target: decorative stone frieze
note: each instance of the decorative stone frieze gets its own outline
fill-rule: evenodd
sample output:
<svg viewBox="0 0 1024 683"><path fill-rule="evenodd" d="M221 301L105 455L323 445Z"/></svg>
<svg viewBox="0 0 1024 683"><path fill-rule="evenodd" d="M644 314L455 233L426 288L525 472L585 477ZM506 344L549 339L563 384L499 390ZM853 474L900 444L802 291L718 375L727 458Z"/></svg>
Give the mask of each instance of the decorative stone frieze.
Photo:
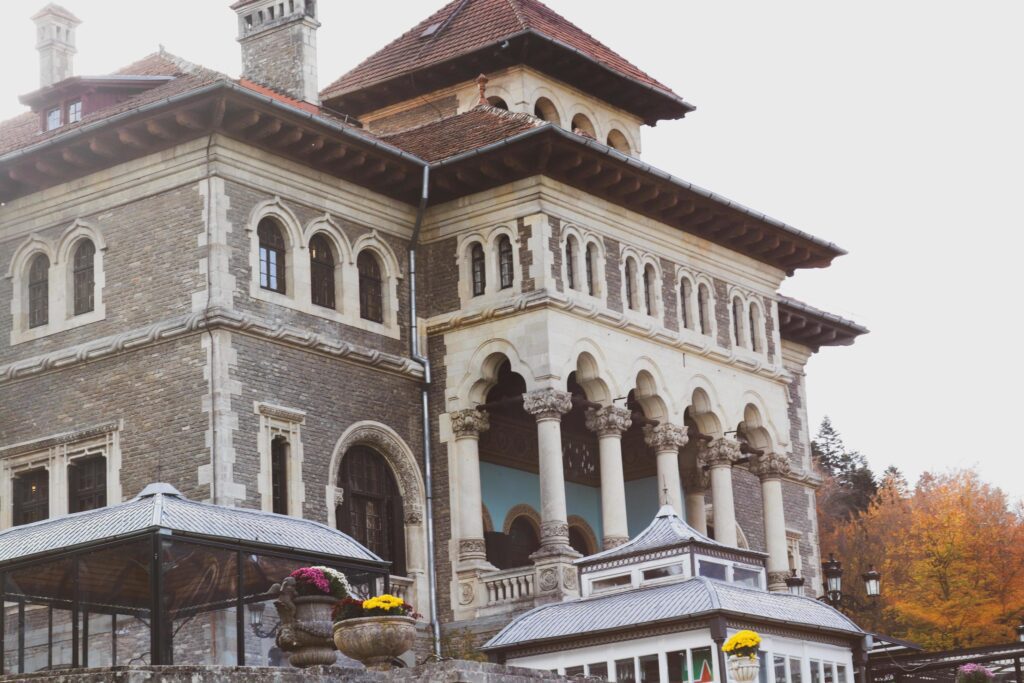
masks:
<svg viewBox="0 0 1024 683"><path fill-rule="evenodd" d="M615 536L607 536L602 539L603 550L609 550L623 545L629 541L629 537Z"/></svg>
<svg viewBox="0 0 1024 683"><path fill-rule="evenodd" d="M452 431L456 438L480 438L478 436L489 429L489 416L486 412L473 409L454 411L449 414Z"/></svg>
<svg viewBox="0 0 1024 683"><path fill-rule="evenodd" d="M739 442L732 439L724 438L718 438L708 444L699 452L698 459L699 464L711 467L730 467L738 461L742 456Z"/></svg>
<svg viewBox="0 0 1024 683"><path fill-rule="evenodd" d="M484 539L467 538L459 540L459 555L460 559L481 559L486 557L486 546Z"/></svg>
<svg viewBox="0 0 1024 683"><path fill-rule="evenodd" d="M757 457L750 465L750 471L760 477L762 480L775 478L780 479L789 474L792 468L791 462L788 456L774 452L770 452Z"/></svg>
<svg viewBox="0 0 1024 683"><path fill-rule="evenodd" d="M689 439L688 434L688 427L681 427L670 424L660 424L658 425L646 425L643 430L646 444L656 451L666 451L680 448L686 445Z"/></svg>
<svg viewBox="0 0 1024 683"><path fill-rule="evenodd" d="M545 539L560 539L558 540L568 539L569 535L569 528L566 522L555 520L556 521L545 522L541 524L541 540L543 544Z"/></svg>
<svg viewBox="0 0 1024 683"><path fill-rule="evenodd" d="M587 429L594 432L600 437L619 436L630 428L632 424L631 414L630 410L610 405L598 409L592 408L586 411L586 425Z"/></svg>
<svg viewBox="0 0 1024 683"><path fill-rule="evenodd" d="M553 389L541 389L524 395L524 408L527 413L535 416L537 420L560 420L561 416L571 411L572 407L572 397L570 393Z"/></svg>

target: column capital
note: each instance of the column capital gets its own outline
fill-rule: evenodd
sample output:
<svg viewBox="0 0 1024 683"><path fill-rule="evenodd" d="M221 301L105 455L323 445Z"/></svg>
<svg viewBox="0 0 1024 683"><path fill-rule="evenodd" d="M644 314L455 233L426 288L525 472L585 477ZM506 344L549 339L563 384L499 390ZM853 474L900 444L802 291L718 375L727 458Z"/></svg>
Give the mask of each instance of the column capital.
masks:
<svg viewBox="0 0 1024 683"><path fill-rule="evenodd" d="M702 448L698 456L698 463L702 465L707 465L713 468L722 466L730 467L738 460L742 457L739 441L722 437L714 440Z"/></svg>
<svg viewBox="0 0 1024 683"><path fill-rule="evenodd" d="M452 430L456 438L479 438L480 434L489 430L489 416L486 412L474 409L449 412Z"/></svg>
<svg viewBox="0 0 1024 683"><path fill-rule="evenodd" d="M792 466L789 457L783 454L779 454L774 452L769 452L757 457L750 465L750 471L758 476L763 480L776 479L782 478L790 473Z"/></svg>
<svg viewBox="0 0 1024 683"><path fill-rule="evenodd" d="M688 427L682 427L666 423L657 425L647 425L643 428L646 444L657 452L676 450L688 444Z"/></svg>
<svg viewBox="0 0 1024 683"><path fill-rule="evenodd" d="M572 411L572 397L570 393L553 389L541 389L524 395L524 408L526 412L533 415L539 420L560 419L562 415Z"/></svg>
<svg viewBox="0 0 1024 683"><path fill-rule="evenodd" d="M599 437L610 436L619 436L632 426L631 411L609 404L598 409L592 408L586 411L586 429L597 433Z"/></svg>
<svg viewBox="0 0 1024 683"><path fill-rule="evenodd" d="M710 474L701 468L697 469L693 469L685 468L681 473L684 490L687 494L706 492L710 487Z"/></svg>

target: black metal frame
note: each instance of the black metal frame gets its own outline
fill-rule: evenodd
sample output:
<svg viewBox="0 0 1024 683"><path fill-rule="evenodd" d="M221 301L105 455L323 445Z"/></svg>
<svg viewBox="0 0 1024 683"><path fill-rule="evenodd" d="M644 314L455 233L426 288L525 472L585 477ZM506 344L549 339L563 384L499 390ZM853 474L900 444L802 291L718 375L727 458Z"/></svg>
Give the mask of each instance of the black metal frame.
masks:
<svg viewBox="0 0 1024 683"><path fill-rule="evenodd" d="M324 565L367 575L372 583L382 579L384 592L390 592L389 564L323 554L300 549L280 547L242 540L233 541L179 532L172 533L163 528L155 527L137 533L127 534L52 552L39 554L0 564L0 604L5 605L0 620L0 675L6 674L6 603L17 603L18 624L17 645L17 673L25 674L25 604L46 606L48 610L48 667L53 666L53 608L71 611L72 668L88 667L89 614L109 614L112 619L111 640L112 656L116 658L116 624L118 615L134 616L149 624L150 632L150 665L173 664L173 635L169 611L164 604L164 564L161 560L164 549L169 543L177 542L234 552L237 570L235 594L232 598L176 611L175 616L199 614L235 606L237 665L245 666L245 605L270 599L271 593L244 596L244 555L251 554L288 560L307 565ZM82 600L79 589L79 565L81 559L91 554L149 539L149 609L88 603ZM10 573L69 559L73 594L70 600L56 596L26 595L10 591L7 580Z"/></svg>
<svg viewBox="0 0 1024 683"><path fill-rule="evenodd" d="M1024 683L1024 641L1010 644L930 653L915 653L899 655L873 654L869 665L868 683L882 683L921 680L925 679L939 683L946 679L941 676L942 671L953 671L961 665L969 663L985 664L997 661L1012 660L1017 683ZM947 680L952 680L954 676L949 676Z"/></svg>

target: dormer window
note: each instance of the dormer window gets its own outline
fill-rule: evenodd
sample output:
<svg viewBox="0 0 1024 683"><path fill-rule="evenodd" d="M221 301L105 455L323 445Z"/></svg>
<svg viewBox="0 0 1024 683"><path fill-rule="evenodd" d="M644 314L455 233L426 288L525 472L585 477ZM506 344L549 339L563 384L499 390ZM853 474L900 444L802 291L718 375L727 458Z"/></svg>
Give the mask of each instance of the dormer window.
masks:
<svg viewBox="0 0 1024 683"><path fill-rule="evenodd" d="M57 107L47 111L46 116L46 131L50 131L59 128L62 124L61 108Z"/></svg>
<svg viewBox="0 0 1024 683"><path fill-rule="evenodd" d="M82 100L77 100L70 103L68 107L68 113L67 120L69 124L81 121L82 117Z"/></svg>

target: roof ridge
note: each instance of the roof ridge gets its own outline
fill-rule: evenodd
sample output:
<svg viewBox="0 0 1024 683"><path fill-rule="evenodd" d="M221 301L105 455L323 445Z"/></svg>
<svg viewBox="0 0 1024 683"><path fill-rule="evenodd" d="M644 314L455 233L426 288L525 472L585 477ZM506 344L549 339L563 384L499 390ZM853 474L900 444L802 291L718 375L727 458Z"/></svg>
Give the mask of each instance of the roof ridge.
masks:
<svg viewBox="0 0 1024 683"><path fill-rule="evenodd" d="M520 4L520 0L505 0L515 15L521 26L524 30L531 28L522 13Z"/></svg>

